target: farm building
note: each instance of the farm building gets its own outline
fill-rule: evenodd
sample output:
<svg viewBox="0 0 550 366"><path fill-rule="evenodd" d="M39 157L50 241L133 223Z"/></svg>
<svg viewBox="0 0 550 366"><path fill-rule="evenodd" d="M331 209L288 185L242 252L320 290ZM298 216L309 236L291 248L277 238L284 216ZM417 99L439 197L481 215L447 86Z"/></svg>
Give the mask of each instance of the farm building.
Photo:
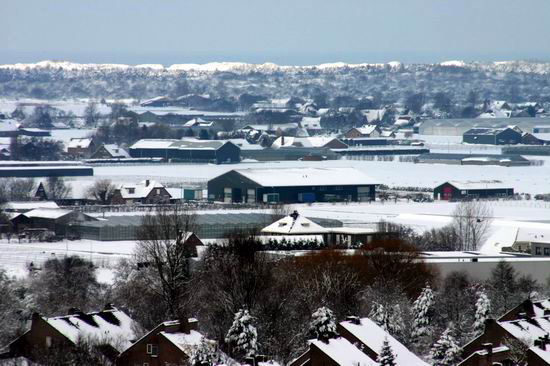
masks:
<svg viewBox="0 0 550 366"><path fill-rule="evenodd" d="M266 203L273 202L283 202L287 203L306 202L347 201L369 201L375 199L375 187L378 183L367 175L353 168L294 168L275 171L271 169L240 169L232 170L208 181L208 194L210 199L227 202L262 202Z"/></svg>
<svg viewBox="0 0 550 366"><path fill-rule="evenodd" d="M463 133L463 142L471 144L481 144L502 145L506 145L522 143L522 134L513 129L508 127L506 128L473 128Z"/></svg>
<svg viewBox="0 0 550 366"><path fill-rule="evenodd" d="M510 166L528 166L532 163L527 159L519 155L482 154L471 154L449 153L429 153L427 154L422 154L414 159L414 163L442 164L459 165L487 165Z"/></svg>
<svg viewBox="0 0 550 366"><path fill-rule="evenodd" d="M550 128L550 118L520 117L522 118L491 118L437 119L429 119L422 122L418 129L418 133L425 135L434 135L461 136L468 130L474 128L502 128L512 123L525 131L532 131L535 133L541 133L544 128ZM535 125L538 129L535 130Z"/></svg>
<svg viewBox="0 0 550 366"><path fill-rule="evenodd" d="M6 161L0 163L0 177L30 177L69 176L93 176L93 167L83 165L77 162L56 162L38 161L34 162L30 161Z"/></svg>
<svg viewBox="0 0 550 366"><path fill-rule="evenodd" d="M103 144L91 155L91 159L120 159L131 158L127 151L115 144Z"/></svg>
<svg viewBox="0 0 550 366"><path fill-rule="evenodd" d="M344 135L345 138L376 138L381 136L381 132L380 128L376 125L370 124L372 125L366 125L359 127L354 127L347 131Z"/></svg>
<svg viewBox="0 0 550 366"><path fill-rule="evenodd" d="M453 181L448 181L434 188L434 199L439 200L457 200L466 199L489 198L499 198L512 196L514 193L514 189L508 186L503 184L499 181L467 181L463 182Z"/></svg>
<svg viewBox="0 0 550 366"><path fill-rule="evenodd" d="M336 138L327 136L301 137L297 137L281 136L272 143L271 148L295 147L312 148L329 148L344 149L348 147L345 143Z"/></svg>
<svg viewBox="0 0 550 366"><path fill-rule="evenodd" d="M161 158L174 161L203 162L228 163L239 162L241 157L240 148L234 144L228 141L208 140L198 140L152 139L142 139L130 147L130 154L132 158L140 158L144 157L151 158Z"/></svg>

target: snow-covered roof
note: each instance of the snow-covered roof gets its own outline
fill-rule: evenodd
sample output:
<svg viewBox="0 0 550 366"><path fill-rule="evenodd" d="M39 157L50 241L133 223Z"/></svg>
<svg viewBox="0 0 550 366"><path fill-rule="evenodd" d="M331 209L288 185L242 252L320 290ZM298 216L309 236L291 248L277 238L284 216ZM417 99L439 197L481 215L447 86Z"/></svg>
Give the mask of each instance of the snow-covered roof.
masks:
<svg viewBox="0 0 550 366"><path fill-rule="evenodd" d="M172 139L141 139L135 143L129 148L134 149L167 149L190 150L217 150L229 141L209 140L184 139L180 140Z"/></svg>
<svg viewBox="0 0 550 366"><path fill-rule="evenodd" d="M203 336L202 334L192 329L189 333L177 332L176 333L163 331L158 334L164 337L173 344L181 350L188 355L192 355L192 350L198 345L199 345Z"/></svg>
<svg viewBox="0 0 550 366"><path fill-rule="evenodd" d="M360 324L356 324L352 321L344 321L339 323L339 324L372 350L378 354L382 348L384 340L387 339L390 346L396 356L396 365L401 366L416 366L414 365L424 366L429 365L411 352L402 344L379 326L368 318L363 318L359 320Z"/></svg>
<svg viewBox="0 0 550 366"><path fill-rule="evenodd" d="M25 213L24 212L24 216L31 218L58 219L71 213L74 211L64 209L54 208L37 208L39 209L34 209Z"/></svg>
<svg viewBox="0 0 550 366"><path fill-rule="evenodd" d="M302 127L308 129L322 129L320 121L321 121L321 117L302 117L301 124Z"/></svg>
<svg viewBox="0 0 550 366"><path fill-rule="evenodd" d="M50 209L56 209L60 207L53 201L27 201L21 202L17 201L15 202L9 202L5 204L5 209L13 211L18 211L31 210L43 208Z"/></svg>
<svg viewBox="0 0 550 366"><path fill-rule="evenodd" d="M291 235L306 235L321 234L327 232L328 230L296 212L295 213L284 217L281 219L269 225L261 230L262 233L282 234Z"/></svg>
<svg viewBox="0 0 550 366"><path fill-rule="evenodd" d="M360 127L356 127L355 129L363 135L369 135L376 131L378 127L375 125L364 125Z"/></svg>
<svg viewBox="0 0 550 366"><path fill-rule="evenodd" d="M183 126L186 127L193 127L197 126L206 127L210 127L215 123L206 121L205 120L199 117L196 117L186 122Z"/></svg>
<svg viewBox="0 0 550 366"><path fill-rule="evenodd" d="M114 158L130 158L130 156L127 151L119 147L118 145L114 144L104 144L103 146L108 153Z"/></svg>
<svg viewBox="0 0 550 366"><path fill-rule="evenodd" d="M71 138L67 146L69 148L81 148L85 149L89 147L92 142L92 138Z"/></svg>
<svg viewBox="0 0 550 366"><path fill-rule="evenodd" d="M134 320L122 311L115 309L91 313L80 313L71 315L49 318L41 318L74 343L77 343L79 339L86 339L90 338L104 341L109 339L109 344L120 352L128 348L137 337L134 331Z"/></svg>
<svg viewBox="0 0 550 366"><path fill-rule="evenodd" d="M319 340L313 340L309 342L318 348L329 357L337 364L341 366L376 366L378 364L345 338L339 337L340 338L330 339L326 342Z"/></svg>
<svg viewBox="0 0 550 366"><path fill-rule="evenodd" d="M274 141L271 146L272 148L289 147L301 147L316 148L320 148L325 146L331 142L338 139L328 136L297 137L281 136Z"/></svg>
<svg viewBox="0 0 550 366"><path fill-rule="evenodd" d="M497 180L481 180L479 181L447 181L453 186L460 190L471 190L492 189L509 189L513 188Z"/></svg>
<svg viewBox="0 0 550 366"><path fill-rule="evenodd" d="M361 110L361 113L366 117L368 122L376 121L378 120L382 120L385 114L386 110L384 109L368 109L366 110Z"/></svg>
<svg viewBox="0 0 550 366"><path fill-rule="evenodd" d="M18 129L19 125L16 120L10 119L0 119L0 131L4 132L15 131Z"/></svg>
<svg viewBox="0 0 550 366"><path fill-rule="evenodd" d="M534 345L534 341L539 338L547 336L550 332L550 316L542 317L509 321L500 321L497 323L516 339L526 342L529 346L531 351L550 364L550 345L546 345L544 350L538 346Z"/></svg>
<svg viewBox="0 0 550 366"><path fill-rule="evenodd" d="M374 185L380 183L359 170L352 168L319 168L305 167L303 168L287 168L274 170L272 169L235 169L236 172L257 183L262 186L273 187L306 186L332 186L355 185Z"/></svg>
<svg viewBox="0 0 550 366"><path fill-rule="evenodd" d="M153 189L160 188L165 188L162 184L156 181L152 180L144 180L139 183L135 184L124 184L119 187L120 192L123 199L135 199L146 198L150 194Z"/></svg>

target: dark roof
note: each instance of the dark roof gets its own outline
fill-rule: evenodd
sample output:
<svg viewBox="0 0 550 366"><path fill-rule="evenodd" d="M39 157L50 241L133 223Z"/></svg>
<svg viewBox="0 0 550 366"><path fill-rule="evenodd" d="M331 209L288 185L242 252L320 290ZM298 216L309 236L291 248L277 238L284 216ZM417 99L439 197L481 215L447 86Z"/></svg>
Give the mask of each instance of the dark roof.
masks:
<svg viewBox="0 0 550 366"><path fill-rule="evenodd" d="M472 128L463 133L465 134L463 135L496 135L503 132L504 131L511 128Z"/></svg>
<svg viewBox="0 0 550 366"><path fill-rule="evenodd" d="M425 153L427 154L422 154L417 157L418 160L428 161L429 160L461 160L469 158L485 158L499 160L508 160L518 162L528 162L529 160L524 157L520 155L514 155L492 154L472 154L450 153Z"/></svg>

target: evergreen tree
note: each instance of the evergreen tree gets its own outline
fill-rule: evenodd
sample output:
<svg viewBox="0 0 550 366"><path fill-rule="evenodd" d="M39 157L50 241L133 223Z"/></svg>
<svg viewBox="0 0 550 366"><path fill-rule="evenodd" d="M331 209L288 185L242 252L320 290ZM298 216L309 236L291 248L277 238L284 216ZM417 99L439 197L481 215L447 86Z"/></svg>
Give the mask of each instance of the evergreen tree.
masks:
<svg viewBox="0 0 550 366"><path fill-rule="evenodd" d="M228 332L225 338L225 342L229 344L232 349L234 354L247 357L255 354L257 350L257 332L256 328L253 324L253 318L247 309L240 309L235 315L233 323Z"/></svg>
<svg viewBox="0 0 550 366"><path fill-rule="evenodd" d="M336 336L336 322L335 317L333 313L329 308L325 307L321 307L316 311L312 314L312 319L310 325L310 333L316 338L322 340L327 340Z"/></svg>
<svg viewBox="0 0 550 366"><path fill-rule="evenodd" d="M413 304L412 312L414 317L413 322L412 337L417 338L423 336L427 334L430 323L431 310L433 305L433 291L428 283Z"/></svg>
<svg viewBox="0 0 550 366"><path fill-rule="evenodd" d="M384 330L394 336L400 336L404 329L404 322L401 308L399 304L385 306L381 304L374 303L369 316L372 320Z"/></svg>
<svg viewBox="0 0 550 366"><path fill-rule="evenodd" d="M477 334L481 334L484 329L484 325L486 320L489 316L491 309L491 304L489 299L486 293L482 290L478 292L478 296L475 307L476 307L474 327L474 332Z"/></svg>
<svg viewBox="0 0 550 366"><path fill-rule="evenodd" d="M380 352L376 360L379 365L382 366L396 366L395 355L389 343L387 338L385 338Z"/></svg>
<svg viewBox="0 0 550 366"><path fill-rule="evenodd" d="M213 365L216 360L216 351L215 342L209 340L204 337L202 337L200 342L194 350L192 354L191 361L191 365L199 366L203 366L207 365L209 366Z"/></svg>
<svg viewBox="0 0 550 366"><path fill-rule="evenodd" d="M451 327L448 327L443 333L438 341L433 345L431 352L431 356L433 360L433 366L455 366L460 356L460 348L456 342L453 336Z"/></svg>

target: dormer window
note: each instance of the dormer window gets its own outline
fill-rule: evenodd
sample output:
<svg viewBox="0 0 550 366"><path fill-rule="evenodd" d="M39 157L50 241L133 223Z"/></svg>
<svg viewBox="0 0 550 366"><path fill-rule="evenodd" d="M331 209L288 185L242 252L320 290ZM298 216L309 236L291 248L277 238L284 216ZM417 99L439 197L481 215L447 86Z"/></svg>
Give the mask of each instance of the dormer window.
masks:
<svg viewBox="0 0 550 366"><path fill-rule="evenodd" d="M130 194L134 194L135 192L135 188L128 188L128 193Z"/></svg>

